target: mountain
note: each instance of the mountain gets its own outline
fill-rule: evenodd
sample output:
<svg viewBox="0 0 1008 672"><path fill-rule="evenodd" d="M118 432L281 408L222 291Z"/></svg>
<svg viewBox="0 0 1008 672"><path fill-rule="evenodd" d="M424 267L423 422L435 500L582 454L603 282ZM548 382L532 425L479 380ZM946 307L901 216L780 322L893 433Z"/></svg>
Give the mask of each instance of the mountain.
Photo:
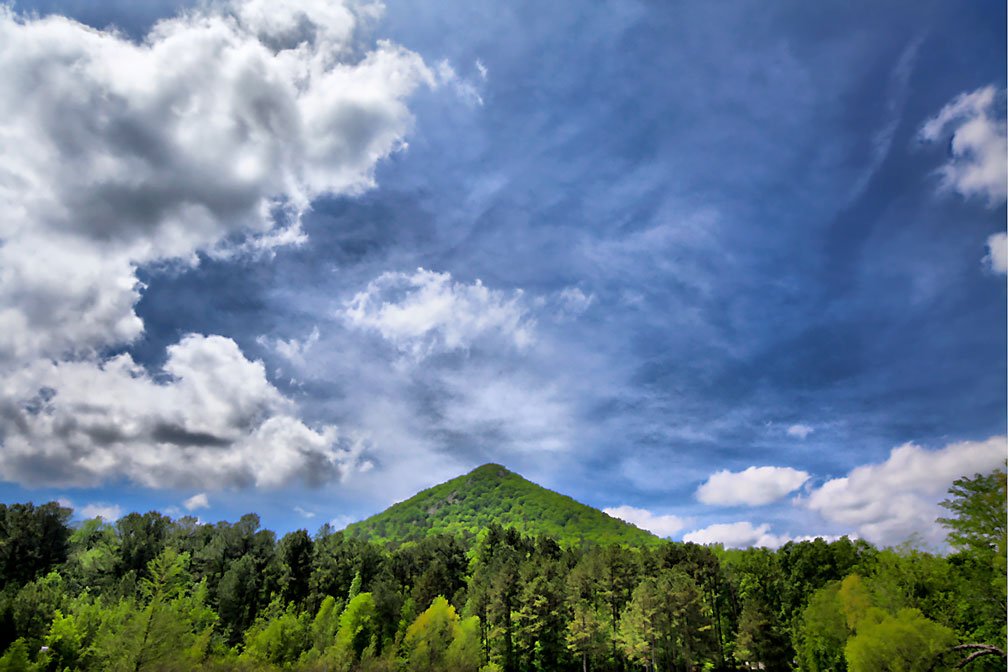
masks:
<svg viewBox="0 0 1008 672"><path fill-rule="evenodd" d="M662 542L658 537L603 512L531 482L499 465L490 463L483 465L469 473L423 491L383 512L348 526L345 531L345 536L385 543L400 543L438 533L471 539L492 522L515 529L526 535L544 534L553 537L563 546L616 543L637 546L655 546Z"/></svg>

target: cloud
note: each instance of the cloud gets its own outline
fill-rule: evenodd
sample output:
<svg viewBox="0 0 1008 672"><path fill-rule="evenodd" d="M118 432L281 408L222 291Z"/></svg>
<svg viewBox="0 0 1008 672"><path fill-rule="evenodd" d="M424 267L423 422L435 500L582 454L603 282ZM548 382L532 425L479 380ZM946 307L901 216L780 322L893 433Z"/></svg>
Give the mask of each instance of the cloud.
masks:
<svg viewBox="0 0 1008 672"><path fill-rule="evenodd" d="M287 340L277 339L272 341L264 336L260 336L256 339L259 344L275 351L281 356L297 366L302 367L306 366L305 354L319 341L320 333L316 325L308 336L302 340L292 339Z"/></svg>
<svg viewBox="0 0 1008 672"><path fill-rule="evenodd" d="M815 431L813 427L801 424L796 424L788 427L786 431L787 435L801 439L804 439Z"/></svg>
<svg viewBox="0 0 1008 672"><path fill-rule="evenodd" d="M651 532L663 538L672 536L684 527L685 523L682 519L674 515L655 515L647 509L633 507L626 505L611 507L603 509L606 514L632 524L640 528Z"/></svg>
<svg viewBox="0 0 1008 672"><path fill-rule="evenodd" d="M0 202L5 214L0 226L0 306L0 356L50 355L129 342L141 335L143 326L133 309L142 289L135 276L135 265L169 258L192 264L197 249L226 254L235 234L244 234L252 248L300 242L300 215L322 194L356 194L374 185L374 164L402 147L413 120L404 100L419 85L436 85L435 77L417 55L388 42L379 42L368 52L358 50L360 26L374 9L306 0L268 9L258 0L209 5L157 23L143 41L135 44L120 34L95 30L59 16L28 20L0 7L0 131L5 150L0 158Z"/></svg>
<svg viewBox="0 0 1008 672"><path fill-rule="evenodd" d="M121 507L115 504L95 503L91 503L82 507L79 513L83 518L88 519L99 517L108 522L113 522L119 519L123 515Z"/></svg>
<svg viewBox="0 0 1008 672"><path fill-rule="evenodd" d="M700 502L711 505L722 506L749 505L754 506L765 505L774 502L800 487L809 479L810 474L788 467L758 467L752 466L743 471L735 472L723 470L711 475L697 490L696 495Z"/></svg>
<svg viewBox="0 0 1008 672"><path fill-rule="evenodd" d="M308 519L314 518L316 515L314 512L306 510L299 506L295 506L294 509L295 512Z"/></svg>
<svg viewBox="0 0 1008 672"><path fill-rule="evenodd" d="M37 362L0 382L8 428L0 458L0 475L6 480L37 484L94 485L122 477L149 487L277 487L297 480L312 485L345 476L357 468L362 446L339 436L336 426L309 427L296 417L296 406L268 382L262 362L247 360L233 340L219 336L188 335L170 348L162 371L153 377L124 353L97 364L85 361Z"/></svg>
<svg viewBox="0 0 1008 672"><path fill-rule="evenodd" d="M297 409L266 381L260 364L248 361L230 339L192 335L170 349L163 372L149 373L126 355L103 355L138 340L145 328L135 309L144 290L136 269L147 264L196 265L200 252L225 257L303 242L301 216L322 195L355 195L374 186L375 164L403 148L413 120L405 101L418 86L438 87L439 80L418 55L388 41L368 42L365 36L381 5L298 0L276 7L261 0L208 3L157 23L141 41L131 41L119 32L96 30L60 16L26 17L0 5L0 169L0 387L0 474L29 483L96 483L120 476L145 485L274 486L297 478L311 483L349 473L355 446L337 437L335 427L310 428L296 417ZM277 350L290 359L302 357L314 339L276 343Z"/></svg>
<svg viewBox="0 0 1008 672"><path fill-rule="evenodd" d="M595 302L595 294L590 294L586 295L579 287L565 287L559 294L559 310L567 315L576 316L585 312Z"/></svg>
<svg viewBox="0 0 1008 672"><path fill-rule="evenodd" d="M739 522L714 524L707 527L687 533L683 537L683 541L701 544L712 544L719 543L729 548L766 547L773 549L779 547L791 539L786 536L781 536L770 533L770 525L765 523L755 527L748 520Z"/></svg>
<svg viewBox="0 0 1008 672"><path fill-rule="evenodd" d="M983 259L985 266L995 273L1004 275L1008 273L1008 234L1001 232L990 236L987 241L988 253Z"/></svg>
<svg viewBox="0 0 1008 672"><path fill-rule="evenodd" d="M439 82L451 86L460 99L469 105L474 106L482 106L484 102L475 85L459 76L447 61L441 61L438 65L437 74ZM477 62L477 67L479 71L481 79L485 81L486 77L485 69L479 69Z"/></svg>
<svg viewBox="0 0 1008 672"><path fill-rule="evenodd" d="M203 508L209 508L210 506L208 497L206 493L199 493L187 499L183 503L184 508L189 511L194 511Z"/></svg>
<svg viewBox="0 0 1008 672"><path fill-rule="evenodd" d="M524 348L533 341L534 323L524 305L521 289L511 293L487 288L478 280L470 284L454 282L450 273L438 273L420 268L412 274L388 272L369 283L365 290L357 294L346 304L342 316L351 327L376 331L399 350L420 359L434 353L467 350L482 338L502 339L517 348Z"/></svg>
<svg viewBox="0 0 1008 672"><path fill-rule="evenodd" d="M950 159L939 171L943 188L953 189L965 197L985 198L989 207L994 207L1005 201L1008 188L1008 136L1005 128L1004 93L991 85L969 93L963 93L946 105L939 113L924 124L918 133L923 140L933 142L951 134L949 147Z"/></svg>
<svg viewBox="0 0 1008 672"><path fill-rule="evenodd" d="M950 444L942 449L931 451L909 443L893 448L886 462L858 466L844 477L829 480L799 501L828 520L848 526L857 531L858 535L876 544L899 544L918 534L933 545L941 543L946 533L934 520L947 512L937 505L957 478L990 471L1003 464L1008 446L1008 438L1000 436L981 442L965 442Z"/></svg>

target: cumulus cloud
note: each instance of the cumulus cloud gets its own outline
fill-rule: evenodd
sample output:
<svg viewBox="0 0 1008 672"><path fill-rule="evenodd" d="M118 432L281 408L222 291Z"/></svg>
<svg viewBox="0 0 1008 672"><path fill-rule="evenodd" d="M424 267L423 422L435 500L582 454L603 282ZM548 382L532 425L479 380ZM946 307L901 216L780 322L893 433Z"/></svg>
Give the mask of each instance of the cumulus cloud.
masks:
<svg viewBox="0 0 1008 672"><path fill-rule="evenodd" d="M758 467L752 466L741 472L720 471L712 475L698 489L696 495L699 501L706 504L721 506L747 505L756 506L768 504L778 500L802 486L810 477L809 473L788 467Z"/></svg>
<svg viewBox="0 0 1008 672"><path fill-rule="evenodd" d="M669 537L676 533L684 527L685 523L680 517L673 515L656 515L646 509L624 505L616 507L611 507L603 509L606 514L632 524L640 528L651 532L660 537Z"/></svg>
<svg viewBox="0 0 1008 672"><path fill-rule="evenodd" d="M935 522L936 518L947 513L937 505L957 478L990 471L1003 464L1008 448L1008 438L1000 436L981 442L964 442L951 444L939 450L927 450L910 442L894 448L885 462L860 466L841 478L831 479L799 501L828 520L846 525L857 531L858 535L876 544L899 544L918 534L929 543L940 544L946 533Z"/></svg>
<svg viewBox="0 0 1008 672"><path fill-rule="evenodd" d="M1001 232L990 236L987 241L988 254L983 259L984 264L994 273L1005 275L1008 274L1008 234Z"/></svg>
<svg viewBox="0 0 1008 672"><path fill-rule="evenodd" d="M345 472L347 445L338 449L335 427L309 428L296 417L296 409L266 382L258 363L249 362L229 339L189 337L170 350L164 371L152 376L125 354L108 359L101 353L133 343L145 329L134 309L144 289L136 269L148 263L197 264L200 252L221 256L257 252L304 241L300 218L319 195L355 195L373 186L377 162L403 148L413 119L405 101L418 86L439 86L440 80L418 55L385 40L367 46L362 27L376 19L381 4L296 0L279 6L259 0L205 3L177 17L159 21L141 41L131 41L118 32L96 30L61 16L30 18L0 5L0 208L0 375L0 415L4 416L0 470L4 477L28 482L93 483L122 476L150 486L199 483L277 485L291 477L313 482ZM276 348L296 360L314 341L276 343Z"/></svg>
<svg viewBox="0 0 1008 672"><path fill-rule="evenodd" d="M806 437L814 432L814 428L803 424L796 424L788 427L786 431L787 435L801 439L805 439Z"/></svg>
<svg viewBox="0 0 1008 672"><path fill-rule="evenodd" d="M3 7L0 13L0 136L6 149L0 159L0 203L3 207L0 289L0 347L6 354L23 355L32 350L57 356L71 350L128 342L140 335L143 325L132 310L140 293L134 266L157 259L192 260L196 250L212 249L222 254L234 233L248 232L253 248L300 241L300 215L322 194L355 194L372 186L376 161L403 147L412 119L404 100L419 84L436 85L436 78L417 55L385 41L360 54L354 44L362 18L354 5L303 0L267 10L260 0L214 5L157 23L143 41L137 44L116 33L97 31L57 15L30 21Z"/></svg>
<svg viewBox="0 0 1008 672"><path fill-rule="evenodd" d="M199 493L187 499L183 503L184 508L189 511L194 511L203 508L208 508L210 507L208 495L205 493Z"/></svg>
<svg viewBox="0 0 1008 672"><path fill-rule="evenodd" d="M718 543L730 548L765 547L773 549L778 547L789 541L789 537L776 535L770 532L770 525L765 523L755 527L749 520L731 523L720 523L687 533L683 537L683 541L701 544L713 544Z"/></svg>
<svg viewBox="0 0 1008 672"><path fill-rule="evenodd" d="M964 196L984 198L990 208L1004 202L1008 191L1008 137L1005 126L1004 93L992 85L972 92L961 94L946 105L941 111L922 126L919 136L926 141L938 141L950 135L949 160L939 171L944 188L952 189Z"/></svg>
<svg viewBox="0 0 1008 672"><path fill-rule="evenodd" d="M534 323L529 315L520 289L512 293L486 288L479 279L470 284L453 281L450 273L439 273L419 268L413 273L387 272L370 282L365 290L356 294L345 306L342 314L347 324L355 328L376 331L400 351L419 359L435 353L468 349L484 337L501 339L523 349L533 341Z"/></svg>
<svg viewBox="0 0 1008 672"><path fill-rule="evenodd" d="M99 517L108 522L113 522L119 519L123 515L121 507L116 504L94 503L89 503L81 508L79 513L84 518L89 519Z"/></svg>
<svg viewBox="0 0 1008 672"><path fill-rule="evenodd" d="M151 376L126 353L97 364L85 361L38 361L6 378L0 385L6 403L3 409L8 427L0 457L0 476L6 480L35 484L95 485L110 479L124 478L149 487L276 487L297 480L314 485L346 474L357 466L362 446L340 438L336 426L308 427L295 416L296 408L266 378L263 363L246 359L233 340L218 336L189 335L168 349L168 358L159 376Z"/></svg>

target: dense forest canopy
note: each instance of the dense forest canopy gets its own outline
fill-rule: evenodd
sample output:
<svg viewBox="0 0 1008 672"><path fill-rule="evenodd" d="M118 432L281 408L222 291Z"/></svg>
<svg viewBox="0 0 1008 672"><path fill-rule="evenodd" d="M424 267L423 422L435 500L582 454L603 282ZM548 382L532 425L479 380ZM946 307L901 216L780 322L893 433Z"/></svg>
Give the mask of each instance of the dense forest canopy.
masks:
<svg viewBox="0 0 1008 672"><path fill-rule="evenodd" d="M278 538L251 513L234 523L205 524L190 516L174 520L157 512L127 514L113 524L94 519L71 525L72 510L54 503L0 505L0 670L416 670L532 672L538 670L785 670L873 672L881 670L1004 670L1006 583L1005 472L958 479L944 502L951 554L938 555L907 547L880 549L862 540L789 542L777 549L731 550L670 541L635 545L585 543L565 546L546 534L532 535L492 522L468 538L434 532L400 543L372 543L324 526L313 536L301 529Z"/></svg>

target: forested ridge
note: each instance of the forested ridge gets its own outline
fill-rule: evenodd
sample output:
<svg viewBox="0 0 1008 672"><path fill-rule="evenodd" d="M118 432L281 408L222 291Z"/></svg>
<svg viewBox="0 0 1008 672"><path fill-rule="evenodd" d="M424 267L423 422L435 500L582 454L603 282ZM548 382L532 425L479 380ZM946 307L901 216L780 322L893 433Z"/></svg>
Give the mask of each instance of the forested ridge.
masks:
<svg viewBox="0 0 1008 672"><path fill-rule="evenodd" d="M603 512L531 482L497 464L489 463L469 473L428 489L369 518L347 526L344 535L380 543L414 541L433 534L446 534L470 542L491 523L513 528L520 533L533 536L544 534L553 538L564 548L585 544L597 545L614 543L653 547L662 543L658 537Z"/></svg>
<svg viewBox="0 0 1008 672"><path fill-rule="evenodd" d="M880 549L860 540L790 542L777 549L732 550L666 541L654 545L584 544L565 546L546 534L527 535L493 521L470 538L434 533L395 545L365 541L324 526L313 535L302 529L277 538L251 513L234 523L203 524L190 516L174 520L157 512L131 513L110 524L97 519L71 525L72 511L55 503L0 505L0 670L418 670L531 672L541 670L852 670L1003 670L1005 633L1005 473L1001 471L958 480L944 503L952 553L938 555L906 547Z"/></svg>

